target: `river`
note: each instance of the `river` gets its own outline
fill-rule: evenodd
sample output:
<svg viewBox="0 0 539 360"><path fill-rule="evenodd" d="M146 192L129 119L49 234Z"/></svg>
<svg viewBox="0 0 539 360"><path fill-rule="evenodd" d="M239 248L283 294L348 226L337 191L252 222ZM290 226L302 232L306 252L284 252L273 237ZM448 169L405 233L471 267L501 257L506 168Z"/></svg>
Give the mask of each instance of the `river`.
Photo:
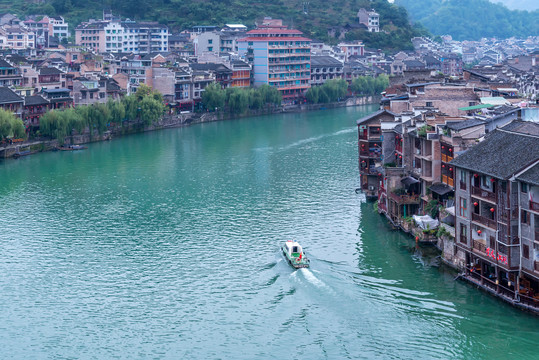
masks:
<svg viewBox="0 0 539 360"><path fill-rule="evenodd" d="M539 319L514 308L466 284L453 280L456 274L441 264L433 248L417 248L412 239L389 229L384 219L353 189L358 188L356 119L376 110L371 106L210 123L137 135L89 145L87 151L44 153L0 163L0 358L56 358L277 359L539 359ZM294 271L281 257L278 246L290 238L300 241L311 260L311 268Z"/></svg>

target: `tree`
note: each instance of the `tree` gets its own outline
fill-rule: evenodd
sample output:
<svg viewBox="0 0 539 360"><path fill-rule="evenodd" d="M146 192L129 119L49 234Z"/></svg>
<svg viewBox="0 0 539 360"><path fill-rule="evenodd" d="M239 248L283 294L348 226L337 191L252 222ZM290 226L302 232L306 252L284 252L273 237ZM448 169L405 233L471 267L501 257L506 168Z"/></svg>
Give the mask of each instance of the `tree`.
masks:
<svg viewBox="0 0 539 360"><path fill-rule="evenodd" d="M218 83L212 83L206 86L202 95L202 103L206 109L212 111L216 109L224 108L226 95L224 91Z"/></svg>
<svg viewBox="0 0 539 360"><path fill-rule="evenodd" d="M14 138L25 138L25 128L23 122L18 118L14 116L11 112L1 109L0 110L0 139L4 140L4 139L13 137Z"/></svg>

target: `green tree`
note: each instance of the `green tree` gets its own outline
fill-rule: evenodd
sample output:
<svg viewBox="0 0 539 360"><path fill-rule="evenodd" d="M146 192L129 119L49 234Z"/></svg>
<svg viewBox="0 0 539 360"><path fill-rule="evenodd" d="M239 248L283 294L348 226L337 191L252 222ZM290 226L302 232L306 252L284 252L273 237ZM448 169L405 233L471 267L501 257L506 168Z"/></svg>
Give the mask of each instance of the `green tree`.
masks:
<svg viewBox="0 0 539 360"><path fill-rule="evenodd" d="M211 111L222 108L225 106L226 95L224 91L219 84L215 83L211 83L205 88L202 94L202 103L205 108Z"/></svg>
<svg viewBox="0 0 539 360"><path fill-rule="evenodd" d="M25 128L23 123L20 119L16 117L9 111L4 110L0 108L0 139L5 140L3 139L10 138L25 138Z"/></svg>

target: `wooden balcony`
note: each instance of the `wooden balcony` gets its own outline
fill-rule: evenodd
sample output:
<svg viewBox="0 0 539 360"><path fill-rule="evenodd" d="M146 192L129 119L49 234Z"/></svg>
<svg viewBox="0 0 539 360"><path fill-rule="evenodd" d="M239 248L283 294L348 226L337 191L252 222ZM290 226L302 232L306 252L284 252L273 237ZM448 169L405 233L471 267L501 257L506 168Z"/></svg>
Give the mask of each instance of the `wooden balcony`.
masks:
<svg viewBox="0 0 539 360"><path fill-rule="evenodd" d="M442 182L452 187L454 186L454 179L448 176L444 175L442 177Z"/></svg>
<svg viewBox="0 0 539 360"><path fill-rule="evenodd" d="M441 158L442 162L447 162L445 163L452 161L453 159L453 157L449 155L443 154L442 153Z"/></svg>
<svg viewBox="0 0 539 360"><path fill-rule="evenodd" d="M497 229L497 221L495 220L489 219L485 217L478 214L472 212L472 221L479 223L488 227L495 230Z"/></svg>
<svg viewBox="0 0 539 360"><path fill-rule="evenodd" d="M419 195L398 195L392 192L388 192L389 198L390 198L398 204L418 204L420 203L420 199Z"/></svg>
<svg viewBox="0 0 539 360"><path fill-rule="evenodd" d="M471 190L473 196L479 197L484 199L495 203L496 201L496 194L497 193L474 186L471 187L472 192Z"/></svg>
<svg viewBox="0 0 539 360"><path fill-rule="evenodd" d="M481 253L486 255L486 252L487 246L481 242L477 240L473 240L473 249L478 251Z"/></svg>

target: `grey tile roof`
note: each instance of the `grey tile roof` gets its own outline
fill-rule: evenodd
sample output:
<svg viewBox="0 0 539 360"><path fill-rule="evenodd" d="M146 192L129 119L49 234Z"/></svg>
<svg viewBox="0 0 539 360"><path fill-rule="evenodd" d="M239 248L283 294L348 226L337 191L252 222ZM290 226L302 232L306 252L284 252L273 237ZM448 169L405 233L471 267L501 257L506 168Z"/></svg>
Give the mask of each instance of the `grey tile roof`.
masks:
<svg viewBox="0 0 539 360"><path fill-rule="evenodd" d="M471 119L457 122L449 122L447 123L447 127L452 130L458 131L479 125L485 124L485 121L478 119L473 118L475 119Z"/></svg>
<svg viewBox="0 0 539 360"><path fill-rule="evenodd" d="M48 75L63 74L63 71L53 67L43 67L45 68L40 68L39 71L40 75Z"/></svg>
<svg viewBox="0 0 539 360"><path fill-rule="evenodd" d="M10 89L6 87L0 87L0 104L6 104L19 102L21 103L23 102L23 98L18 95L13 91Z"/></svg>
<svg viewBox="0 0 539 360"><path fill-rule="evenodd" d="M497 129L489 134L486 139L450 162L454 166L481 173L497 178L506 179L539 159L539 152L533 150L539 148L539 136L526 135L518 133Z"/></svg>
<svg viewBox="0 0 539 360"><path fill-rule="evenodd" d="M539 136L539 123L532 122L528 121L518 120L516 119L501 128L505 130L512 131L527 134Z"/></svg>
<svg viewBox="0 0 539 360"><path fill-rule="evenodd" d="M360 123L366 122L384 113L386 113L395 117L397 114L385 109L383 109L376 111L376 112L366 116L356 121L357 125L362 124Z"/></svg>
<svg viewBox="0 0 539 360"><path fill-rule="evenodd" d="M25 104L25 106L31 106L40 105L44 105L49 104L49 101L38 95L34 95L36 96L27 96L24 98Z"/></svg>
<svg viewBox="0 0 539 360"><path fill-rule="evenodd" d="M535 185L539 186L539 164L537 164L530 169L519 176L517 178L518 180ZM534 199L534 201L539 201L538 199Z"/></svg>
<svg viewBox="0 0 539 360"><path fill-rule="evenodd" d="M342 67L343 63L336 59L330 56L311 56L311 66L314 67L329 66L333 66Z"/></svg>

